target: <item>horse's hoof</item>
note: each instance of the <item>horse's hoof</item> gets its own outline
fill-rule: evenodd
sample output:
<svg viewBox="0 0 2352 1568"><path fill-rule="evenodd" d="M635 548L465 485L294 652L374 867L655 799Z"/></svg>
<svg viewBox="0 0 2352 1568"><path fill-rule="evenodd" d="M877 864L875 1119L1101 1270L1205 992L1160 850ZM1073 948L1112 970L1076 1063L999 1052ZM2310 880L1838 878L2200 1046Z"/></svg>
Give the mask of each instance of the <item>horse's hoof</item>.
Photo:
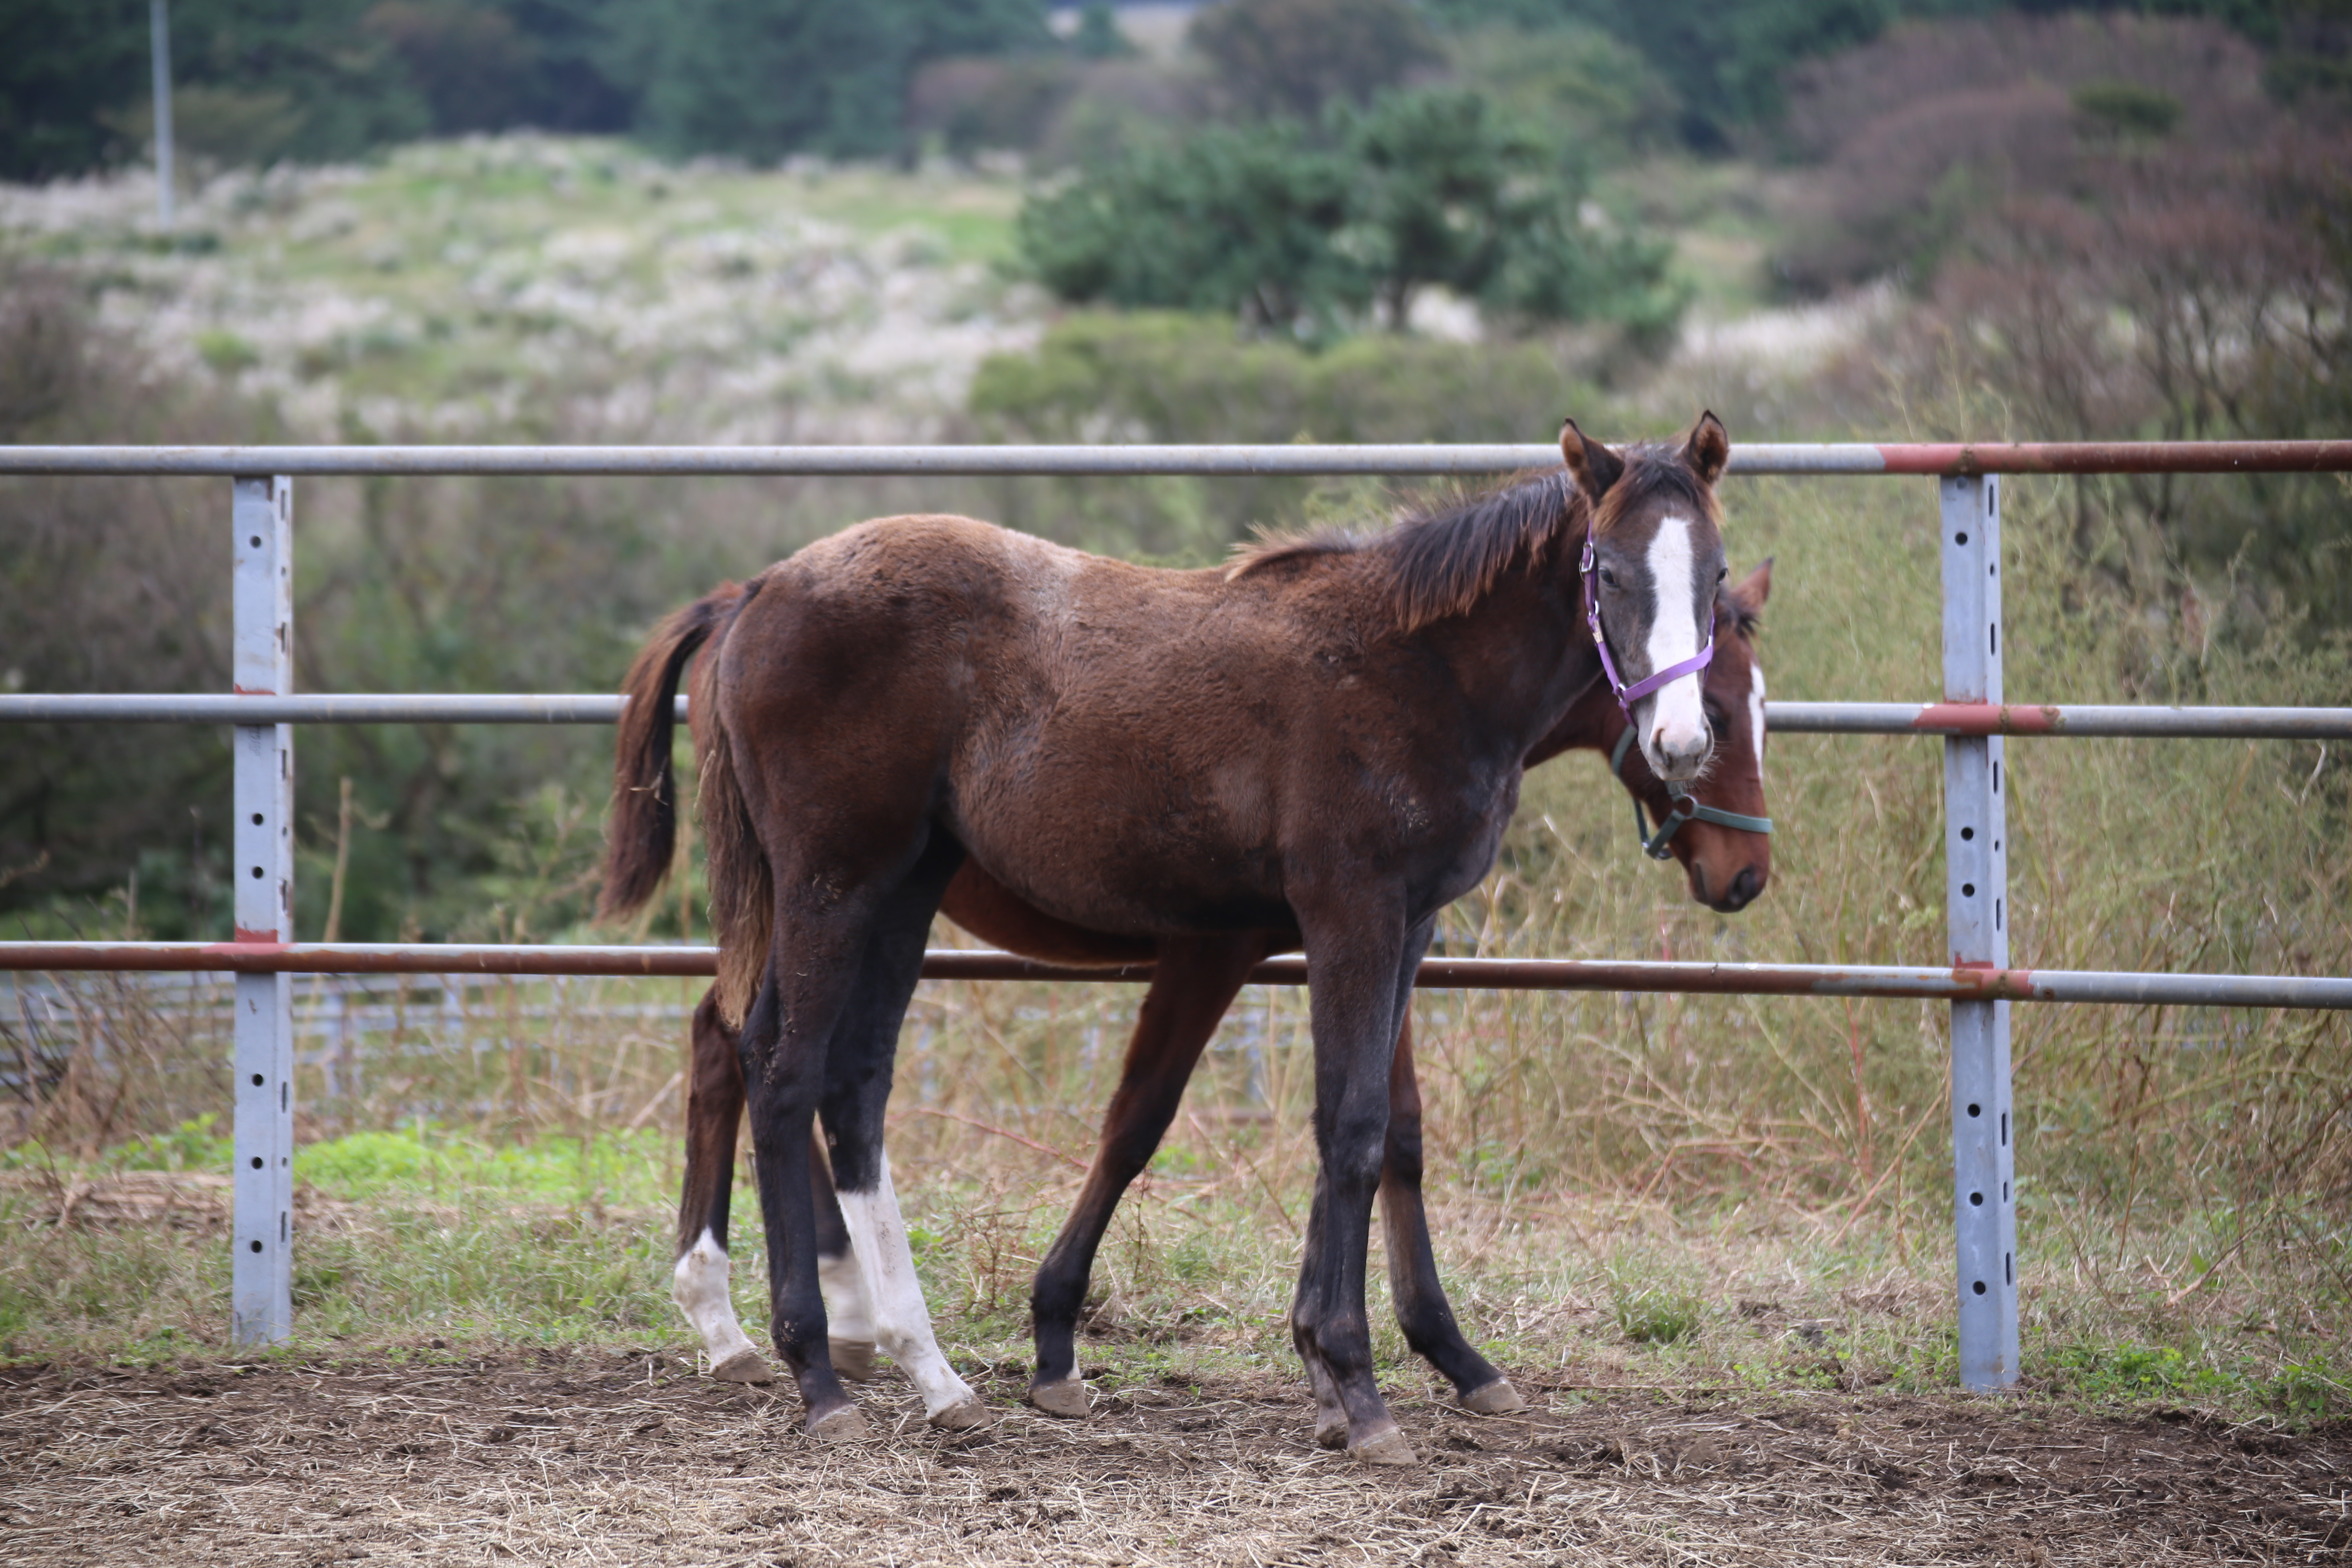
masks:
<svg viewBox="0 0 2352 1568"><path fill-rule="evenodd" d="M1033 1383L1027 1392L1028 1402L1038 1410L1053 1416L1074 1419L1084 1418L1090 1413L1090 1398L1082 1378L1075 1375L1049 1383Z"/></svg>
<svg viewBox="0 0 2352 1568"><path fill-rule="evenodd" d="M871 1428L856 1405L845 1404L821 1416L809 1421L806 1427L808 1435L823 1442L835 1443L864 1440L871 1436Z"/></svg>
<svg viewBox="0 0 2352 1568"><path fill-rule="evenodd" d="M1334 1451L1348 1447L1349 1432L1344 1417L1339 1417L1328 1421L1318 1423L1314 1433L1314 1440L1319 1447Z"/></svg>
<svg viewBox="0 0 2352 1568"><path fill-rule="evenodd" d="M1497 1377L1495 1381L1459 1396L1459 1405L1465 1410L1484 1415L1496 1415L1512 1414L1524 1410L1527 1403L1507 1378Z"/></svg>
<svg viewBox="0 0 2352 1568"><path fill-rule="evenodd" d="M710 1375L717 1380L747 1384L766 1384L773 1382L773 1374L768 1364L756 1350L746 1348L736 1352L711 1368Z"/></svg>
<svg viewBox="0 0 2352 1568"><path fill-rule="evenodd" d="M988 1426L992 1419L988 1409L977 1395L971 1395L938 1412L928 1416L929 1425L946 1431L958 1432L973 1430Z"/></svg>
<svg viewBox="0 0 2352 1568"><path fill-rule="evenodd" d="M872 1342L829 1339L828 1345L830 1364L837 1376L849 1381L861 1383L874 1381L878 1375L877 1346Z"/></svg>
<svg viewBox="0 0 2352 1568"><path fill-rule="evenodd" d="M1399 1428L1391 1426L1359 1444L1350 1446L1349 1449L1349 1457L1363 1464L1381 1467L1408 1467L1419 1464L1418 1458L1410 1442Z"/></svg>

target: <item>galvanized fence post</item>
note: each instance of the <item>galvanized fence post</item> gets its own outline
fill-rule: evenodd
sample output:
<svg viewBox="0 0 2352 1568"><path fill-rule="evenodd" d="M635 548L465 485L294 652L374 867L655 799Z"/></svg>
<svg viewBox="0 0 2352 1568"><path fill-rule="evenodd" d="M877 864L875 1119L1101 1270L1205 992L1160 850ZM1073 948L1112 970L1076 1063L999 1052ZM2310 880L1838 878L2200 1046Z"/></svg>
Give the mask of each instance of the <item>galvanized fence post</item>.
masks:
<svg viewBox="0 0 2352 1568"><path fill-rule="evenodd" d="M1955 1001L1951 1015L1952 1129L1960 1379L1971 1390L1997 1390L2017 1380L2019 1354L2009 1001ZM1948 931L1952 963L2008 968L2004 740L1999 736L1947 738L1945 748ZM1980 476L1941 479L1945 700L1948 702L2002 702L1999 478Z"/></svg>
<svg viewBox="0 0 2352 1568"><path fill-rule="evenodd" d="M293 1041L290 975L239 973L236 981L232 1335L239 1343L275 1342L290 1333ZM237 942L293 942L292 725L273 723L234 726L234 920ZM240 695L284 695L291 689L290 477L233 479L233 689Z"/></svg>

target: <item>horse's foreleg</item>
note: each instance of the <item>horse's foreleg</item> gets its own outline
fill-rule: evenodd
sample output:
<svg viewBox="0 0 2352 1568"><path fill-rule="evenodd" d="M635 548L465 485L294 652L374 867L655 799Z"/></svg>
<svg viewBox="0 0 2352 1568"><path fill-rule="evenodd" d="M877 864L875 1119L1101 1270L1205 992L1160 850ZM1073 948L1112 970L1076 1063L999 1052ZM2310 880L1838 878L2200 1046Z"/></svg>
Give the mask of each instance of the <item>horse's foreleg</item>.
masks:
<svg viewBox="0 0 2352 1568"><path fill-rule="evenodd" d="M1083 1416L1089 1402L1075 1364L1075 1332L1097 1248L1124 1191L1149 1163L1171 1124L1199 1057L1251 969L1265 952L1265 940L1256 935L1165 939L1160 945L1155 973L1129 1047L1122 1079L1105 1117L1097 1151L1079 1199L1037 1272L1031 1299L1037 1362L1028 1397L1039 1408L1055 1415Z"/></svg>
<svg viewBox="0 0 2352 1568"><path fill-rule="evenodd" d="M1409 929L1382 918L1375 890L1348 887L1324 910L1298 906L1307 956L1316 1070L1317 1186L1292 1317L1293 1338L1318 1388L1318 1406L1326 1406L1325 1380L1344 1420L1347 1450L1363 1462L1388 1465L1413 1464L1416 1457L1379 1394L1372 1361L1365 1280L1370 1213L1385 1157L1390 1075L1403 1005L1433 923L1426 919ZM1328 1442L1328 1415L1318 1420L1318 1438Z"/></svg>
<svg viewBox="0 0 2352 1568"><path fill-rule="evenodd" d="M700 1337L714 1377L728 1381L763 1384L772 1381L772 1372L741 1329L730 1296L728 1230L737 1131L745 1099L737 1040L719 1018L715 991L707 994L692 1016L685 1174L679 1207L672 1297Z"/></svg>
<svg viewBox="0 0 2352 1568"><path fill-rule="evenodd" d="M1379 1197L1384 1223L1392 1303L1407 1343L1453 1383L1462 1405L1479 1414L1504 1414L1524 1408L1524 1401L1507 1379L1471 1346L1461 1331L1437 1274L1423 1197L1422 1104L1413 1058L1409 1009L1399 1029L1390 1079L1390 1110Z"/></svg>

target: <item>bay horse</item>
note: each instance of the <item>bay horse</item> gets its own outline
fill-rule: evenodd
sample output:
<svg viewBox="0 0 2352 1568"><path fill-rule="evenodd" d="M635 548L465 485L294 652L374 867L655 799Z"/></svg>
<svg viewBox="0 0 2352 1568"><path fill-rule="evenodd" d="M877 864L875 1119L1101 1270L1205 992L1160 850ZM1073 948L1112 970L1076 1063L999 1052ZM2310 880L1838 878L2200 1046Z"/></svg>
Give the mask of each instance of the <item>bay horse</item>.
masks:
<svg viewBox="0 0 2352 1568"><path fill-rule="evenodd" d="M1031 1303L1036 1361L1027 1399L1048 1415L1084 1415L1088 1401L1075 1368L1075 1338L1095 1256L1122 1195L1158 1150L1202 1053L1256 960L1295 947L1294 932L1257 932L1257 940L1160 942L1082 931L1031 908L968 858L949 884L940 913L995 947L1081 968L1156 963L1080 1197L1036 1274ZM1636 842L1654 858L1680 860L1695 900L1723 912L1738 912L1761 892L1770 872L1761 771L1764 679L1751 636L1770 589L1769 561L1717 596L1715 659L1703 675L1703 700L1717 745L1706 776L1690 794L1673 793L1649 771L1612 692L1596 681L1527 758L1530 767L1572 748L1601 752L1637 804ZM674 1252L673 1297L701 1338L714 1378L765 1384L771 1369L742 1331L732 1306L727 1248L733 1165L744 1096L737 1036L719 1016L715 988L697 1008L692 1021L686 1163ZM1421 1109L1409 1016L1400 1030L1390 1081L1390 1120L1380 1188L1394 1310L1408 1343L1453 1384L1459 1404L1478 1414L1503 1414L1524 1407L1516 1389L1464 1337L1437 1278L1422 1193ZM875 1374L874 1310L822 1155L813 1139L811 1173L831 1359L836 1373L859 1382ZM1656 832L1637 819L1645 805Z"/></svg>
<svg viewBox="0 0 2352 1568"><path fill-rule="evenodd" d="M1318 1436L1370 1463L1414 1460L1374 1384L1363 1286L1370 1213L1388 1145L1389 1088L1405 998L1439 910L1485 876L1530 753L1599 671L1619 698L1652 773L1672 784L1696 776L1715 742L1699 690L1725 572L1715 486L1728 458L1728 436L1710 413L1680 445L1611 449L1563 426L1565 475L1537 479L1365 541L1331 535L1262 549L1229 571L1168 572L1093 557L966 519L926 515L858 524L672 616L638 656L619 759L606 907L624 910L658 882L675 828L667 700L697 649L725 631L696 693L710 718L700 770L723 1019L736 1026L769 1249L772 1335L821 1438L866 1430L830 1362L808 1142L820 1117L843 1214L876 1306L877 1338L916 1382L932 1420L953 1426L982 1418L977 1399L940 1357L925 1315L881 1138L896 1044L932 916L967 858L1032 909L1083 931L1169 944L1293 931L1307 954L1318 1173L1290 1325L1318 1403Z"/></svg>

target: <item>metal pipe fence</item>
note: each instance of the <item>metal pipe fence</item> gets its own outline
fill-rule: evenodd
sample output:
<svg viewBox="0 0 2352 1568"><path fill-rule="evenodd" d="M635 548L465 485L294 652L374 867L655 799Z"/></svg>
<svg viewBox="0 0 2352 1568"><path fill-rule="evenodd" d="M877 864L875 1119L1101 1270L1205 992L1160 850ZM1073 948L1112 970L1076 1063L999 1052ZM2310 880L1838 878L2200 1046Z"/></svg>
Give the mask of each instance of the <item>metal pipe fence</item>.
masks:
<svg viewBox="0 0 2352 1568"><path fill-rule="evenodd" d="M1539 445L870 447L0 447L0 475L210 476L232 480L233 694L0 695L0 722L225 722L235 730L236 937L230 943L0 942L0 971L138 970L228 973L236 986L233 1331L240 1341L278 1341L290 1331L294 1031L290 978L297 973L709 975L716 965L712 948L293 943L291 938L293 725L414 722L614 723L624 700L607 695L291 694L291 494L295 476L1479 476L1553 466L1557 448ZM2019 1002L2352 1009L2352 978L2016 970L2007 962L2004 748L2009 736L2352 739L2352 709L2028 705L2005 700L2000 654L2000 475L2352 472L2352 441L2225 442L1743 445L1731 453L1735 476L1906 475L1937 479L1942 526L1945 689L1939 703L1769 703L1767 728L1788 732L1940 736L1946 751L1948 967L1429 958L1418 977L1422 987L1923 998L1951 1005L1955 1257L1962 1384L1980 1390L2009 1385L2019 1373L2009 1007ZM940 979L1144 981L1150 966L1072 970L996 952L932 951L923 973ZM1250 976L1257 984L1303 984L1304 960L1276 957Z"/></svg>
<svg viewBox="0 0 2352 1568"><path fill-rule="evenodd" d="M1952 1001L2009 1001L2352 1010L2352 978L2200 973L1794 963L1431 957L1423 961L1416 988L1856 997ZM622 978L709 977L716 975L718 948L680 944L222 943L134 942L26 942L0 944L9 968L53 972L164 972L251 974L589 975ZM1150 963L1099 966L1056 964L996 950L929 949L921 977L934 980L1148 983L1156 972ZM1263 961L1250 972L1247 984L1304 985L1308 978L1304 957L1282 956Z"/></svg>
<svg viewBox="0 0 2352 1568"><path fill-rule="evenodd" d="M1926 736L2029 735L2084 738L2139 737L2352 740L2352 708L2284 708L1767 701L1766 728L1776 733L1916 734ZM369 724L399 722L605 724L617 723L628 700L619 695L586 694L309 694L283 696L196 694L0 694L0 722ZM688 699L676 698L676 718L686 721Z"/></svg>

